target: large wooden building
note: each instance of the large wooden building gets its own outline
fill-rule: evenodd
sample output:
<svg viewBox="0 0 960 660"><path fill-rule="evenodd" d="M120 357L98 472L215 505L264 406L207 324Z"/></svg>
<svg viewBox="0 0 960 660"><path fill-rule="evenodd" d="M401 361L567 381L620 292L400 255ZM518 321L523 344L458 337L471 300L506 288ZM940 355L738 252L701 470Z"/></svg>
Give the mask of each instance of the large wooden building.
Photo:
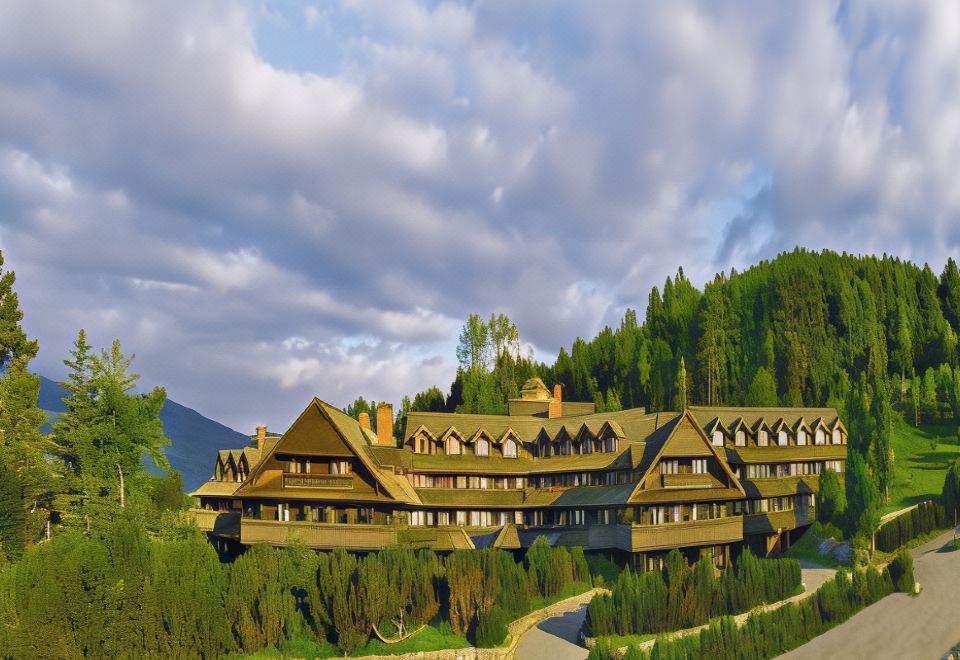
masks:
<svg viewBox="0 0 960 660"><path fill-rule="evenodd" d="M622 553L638 566L650 566L674 547L694 556L706 549L720 566L747 544L759 555L785 549L801 530L813 522L819 478L823 470L845 471L847 432L835 409L692 407L681 412L648 413L642 408L596 414L593 404L562 402L559 386L551 393L539 379L531 379L505 415L410 413L400 442L392 436L392 410L388 404L378 408L376 432L365 414L357 420L316 398L282 436L269 435L262 426L248 448L219 451L212 479L196 490L198 523L223 547L261 543L283 545L296 538L311 548L368 551L396 544L445 550L491 546L518 551L544 535L551 544Z"/></svg>

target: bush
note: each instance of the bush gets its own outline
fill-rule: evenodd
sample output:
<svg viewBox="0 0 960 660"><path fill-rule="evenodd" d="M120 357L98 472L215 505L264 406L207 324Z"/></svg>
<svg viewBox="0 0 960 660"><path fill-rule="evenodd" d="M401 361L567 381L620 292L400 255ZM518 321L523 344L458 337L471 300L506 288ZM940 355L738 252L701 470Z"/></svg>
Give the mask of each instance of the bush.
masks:
<svg viewBox="0 0 960 660"><path fill-rule="evenodd" d="M852 580L841 570L832 581L826 583L814 596L797 603L790 603L770 612L759 612L750 616L742 627L737 628L731 616L715 619L697 635L692 635L672 640L662 638L657 640L651 652L645 656L651 660L693 660L699 658L758 660L777 656L801 645L846 620L858 611L892 592L893 587L889 571L881 573L871 568L863 572L855 571Z"/></svg>
<svg viewBox="0 0 960 660"><path fill-rule="evenodd" d="M478 648L491 648L499 646L503 643L506 638L508 633L507 628L508 618L505 612L498 606L493 606L488 612L484 613L479 616L475 634L475 642Z"/></svg>
<svg viewBox="0 0 960 660"><path fill-rule="evenodd" d="M876 547L880 550L887 552L892 552L917 537L935 530L948 527L946 510L940 503L928 501L920 504L914 509L891 520L878 529L876 536Z"/></svg>
<svg viewBox="0 0 960 660"><path fill-rule="evenodd" d="M906 550L901 550L896 556L889 566L889 570L892 581L896 590L903 593L912 593L915 581L913 570L913 561L911 553Z"/></svg>
<svg viewBox="0 0 960 660"><path fill-rule="evenodd" d="M611 595L598 595L588 604L586 621L589 632L593 636L659 633L704 624L712 616L744 612L762 603L770 603L785 599L795 593L802 583L799 562L793 559L758 559L747 550L743 552L734 569L728 569L719 579L715 577L711 559L704 555L690 568L681 554L675 550L668 555L664 570L636 574L628 569L621 573L613 587Z"/></svg>

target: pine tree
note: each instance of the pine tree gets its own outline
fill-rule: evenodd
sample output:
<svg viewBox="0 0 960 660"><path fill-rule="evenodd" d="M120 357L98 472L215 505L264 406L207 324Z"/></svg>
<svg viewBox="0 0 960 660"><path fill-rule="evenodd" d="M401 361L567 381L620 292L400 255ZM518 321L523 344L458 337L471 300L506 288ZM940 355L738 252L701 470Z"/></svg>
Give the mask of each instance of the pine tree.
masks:
<svg viewBox="0 0 960 660"><path fill-rule="evenodd" d="M757 370L746 395L745 403L747 406L760 407L773 407L777 405L777 400L776 383L771 373L765 368L761 366Z"/></svg>

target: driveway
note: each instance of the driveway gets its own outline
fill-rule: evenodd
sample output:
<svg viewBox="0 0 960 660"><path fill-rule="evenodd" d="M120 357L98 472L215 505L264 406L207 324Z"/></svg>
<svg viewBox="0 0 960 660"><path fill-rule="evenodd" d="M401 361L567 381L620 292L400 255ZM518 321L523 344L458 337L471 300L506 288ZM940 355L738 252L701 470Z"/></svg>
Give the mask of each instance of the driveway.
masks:
<svg viewBox="0 0 960 660"><path fill-rule="evenodd" d="M586 615L586 606L564 615L545 620L525 633L518 644L515 654L516 660L552 660L583 659L588 656L588 650L577 643L578 635Z"/></svg>
<svg viewBox="0 0 960 660"><path fill-rule="evenodd" d="M548 619L528 631L521 639L518 645L515 656L519 660L553 660L582 659L587 657L588 650L579 645L578 636L586 615L586 607L582 607L575 611ZM806 588L805 595L814 592L826 581L833 578L836 571L813 565L806 565L802 562L802 579Z"/></svg>
<svg viewBox="0 0 960 660"><path fill-rule="evenodd" d="M960 611L957 607L960 596L960 551L953 552L947 551L947 545L953 538L952 530L913 551L915 577L922 587L921 595L913 597L897 592L863 610L843 624L827 632L801 647L780 657L786 660L816 660L834 658L847 660L853 658L892 659L912 658L934 660L942 657L960 638Z"/></svg>

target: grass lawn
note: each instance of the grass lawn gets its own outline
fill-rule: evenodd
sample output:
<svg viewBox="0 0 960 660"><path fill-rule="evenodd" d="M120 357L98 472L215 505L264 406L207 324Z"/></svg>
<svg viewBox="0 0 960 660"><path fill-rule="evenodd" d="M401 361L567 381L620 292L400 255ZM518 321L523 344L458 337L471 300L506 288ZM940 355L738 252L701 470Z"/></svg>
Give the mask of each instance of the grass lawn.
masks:
<svg viewBox="0 0 960 660"><path fill-rule="evenodd" d="M960 456L960 447L957 442L956 425L922 425L919 429L905 423L894 430L892 439L895 458L895 478L890 494L890 503L883 507L881 513L886 513L912 505L940 494L949 463Z"/></svg>
<svg viewBox="0 0 960 660"><path fill-rule="evenodd" d="M838 539L842 536L835 528L833 533L828 532L818 523L813 525L803 534L799 540L795 541L787 551L779 556L792 558L803 561L807 561L821 565L828 568L838 568L842 565L836 561L833 556L822 555L817 551L820 541L828 537Z"/></svg>

